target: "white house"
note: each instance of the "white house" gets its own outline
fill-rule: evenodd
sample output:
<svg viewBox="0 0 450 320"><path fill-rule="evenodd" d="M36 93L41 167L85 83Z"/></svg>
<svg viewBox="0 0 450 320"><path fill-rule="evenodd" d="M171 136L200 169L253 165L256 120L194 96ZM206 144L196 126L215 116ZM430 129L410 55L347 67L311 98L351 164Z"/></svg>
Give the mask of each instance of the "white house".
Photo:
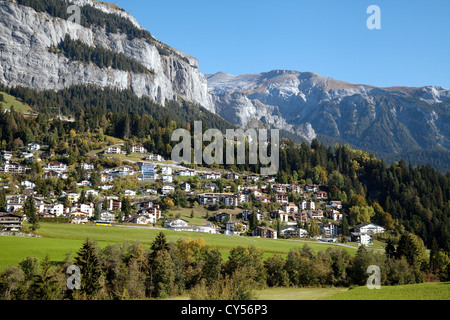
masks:
<svg viewBox="0 0 450 320"><path fill-rule="evenodd" d="M131 152L134 153L147 153L147 149L144 148L144 147L137 145L131 147Z"/></svg>
<svg viewBox="0 0 450 320"><path fill-rule="evenodd" d="M290 214L298 212L298 206L297 206L293 203L284 203L282 206L282 210L287 213Z"/></svg>
<svg viewBox="0 0 450 320"><path fill-rule="evenodd" d="M356 225L354 228L354 232L359 233L369 233L374 234L381 233L385 232L385 228L382 227L374 224L372 223L364 223L362 224Z"/></svg>
<svg viewBox="0 0 450 320"><path fill-rule="evenodd" d="M52 161L44 166L44 171L48 172L49 171L54 171L60 173L65 172L68 170L68 166L65 164L61 163L57 161Z"/></svg>
<svg viewBox="0 0 450 320"><path fill-rule="evenodd" d="M147 160L152 161L164 161L164 158L160 155L150 154L147 159Z"/></svg>
<svg viewBox="0 0 450 320"><path fill-rule="evenodd" d="M373 243L373 235L369 233L364 233L354 232L350 234L350 239L352 242L356 242L362 245L369 245Z"/></svg>
<svg viewBox="0 0 450 320"><path fill-rule="evenodd" d="M174 219L169 219L164 222L166 228L180 227L184 227L188 226L188 221L182 219L176 218L172 218Z"/></svg>
<svg viewBox="0 0 450 320"><path fill-rule="evenodd" d="M20 183L22 184L20 185L27 187L25 188L29 188L34 189L36 185L34 185L36 184L30 181L24 181Z"/></svg>
<svg viewBox="0 0 450 320"><path fill-rule="evenodd" d="M161 174L164 175L172 175L173 171L171 167L164 167L162 168L161 169Z"/></svg>
<svg viewBox="0 0 450 320"><path fill-rule="evenodd" d="M301 210L315 210L315 202L310 200L304 200L298 204Z"/></svg>
<svg viewBox="0 0 450 320"><path fill-rule="evenodd" d="M27 145L27 149L30 151L39 151L41 147L38 143L32 142Z"/></svg>
<svg viewBox="0 0 450 320"><path fill-rule="evenodd" d="M128 197L132 197L136 196L136 191L132 190L125 190L124 193L124 195Z"/></svg>
<svg viewBox="0 0 450 320"><path fill-rule="evenodd" d="M93 195L91 196L97 197L99 196L99 192L95 190L89 190L85 192L86 196Z"/></svg>
<svg viewBox="0 0 450 320"><path fill-rule="evenodd" d="M94 166L93 164L89 164L83 163L82 165L81 163L81 168L84 170L89 171L94 170Z"/></svg>
<svg viewBox="0 0 450 320"><path fill-rule="evenodd" d="M175 188L172 186L168 185L168 186L161 187L163 188L161 190L164 195L170 194L171 193L175 191Z"/></svg>
<svg viewBox="0 0 450 320"><path fill-rule="evenodd" d="M163 183L172 183L173 181L173 176L169 175L163 175L162 178Z"/></svg>
<svg viewBox="0 0 450 320"><path fill-rule="evenodd" d="M117 146L112 146L108 148L104 151L107 154L121 154L123 153L121 147Z"/></svg>
<svg viewBox="0 0 450 320"><path fill-rule="evenodd" d="M221 174L216 172L209 172L205 173L202 177L203 179L212 180L217 180L221 178Z"/></svg>
<svg viewBox="0 0 450 320"><path fill-rule="evenodd" d="M195 176L196 174L195 170L187 169L183 169L185 170L181 170L177 171L177 175L180 176Z"/></svg>

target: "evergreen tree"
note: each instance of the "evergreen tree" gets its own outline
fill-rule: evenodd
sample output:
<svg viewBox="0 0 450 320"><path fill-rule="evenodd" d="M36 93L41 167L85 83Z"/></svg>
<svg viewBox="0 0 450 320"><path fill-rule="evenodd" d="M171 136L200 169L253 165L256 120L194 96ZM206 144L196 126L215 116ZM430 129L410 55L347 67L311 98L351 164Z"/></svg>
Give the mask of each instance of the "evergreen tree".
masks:
<svg viewBox="0 0 450 320"><path fill-rule="evenodd" d="M6 198L6 193L4 188L1 188L0 191L0 212L6 212L7 203Z"/></svg>
<svg viewBox="0 0 450 320"><path fill-rule="evenodd" d="M100 278L102 273L98 249L94 243L90 239L86 239L76 258L75 257L76 265L80 268L81 274L81 292L85 294L89 298L94 298L99 291L101 287L100 282Z"/></svg>

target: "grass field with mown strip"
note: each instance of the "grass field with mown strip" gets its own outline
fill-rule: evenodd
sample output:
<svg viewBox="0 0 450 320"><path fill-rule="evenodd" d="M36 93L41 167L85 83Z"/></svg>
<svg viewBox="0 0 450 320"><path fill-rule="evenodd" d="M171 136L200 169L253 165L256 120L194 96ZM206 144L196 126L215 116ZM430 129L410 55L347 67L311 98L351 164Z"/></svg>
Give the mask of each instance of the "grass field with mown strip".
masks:
<svg viewBox="0 0 450 320"><path fill-rule="evenodd" d="M32 256L41 259L48 253L52 261L62 261L67 253L71 251L75 254L81 247L83 242L87 237L95 241L102 247L111 244L130 244L139 242L149 247L159 232L163 231L169 241L175 242L180 239L196 239L201 238L205 240L206 244L213 246L221 250L223 259L227 259L231 249L240 245L246 247L253 246L264 251L264 259L274 254L286 255L292 249L303 247L307 243L315 253L334 245L317 243L310 243L303 241L278 240L208 234L189 232L180 232L165 230L130 227L107 227L91 225L82 225L47 223L42 223L38 233L44 238L31 238L9 237L0 236L0 268L4 269L7 265L15 265L28 256ZM346 250L352 254L356 253L356 249L336 246L340 249Z"/></svg>
<svg viewBox="0 0 450 320"><path fill-rule="evenodd" d="M358 287L332 296L326 299L329 300L450 300L450 282L444 283L427 283L407 285L397 286L383 286L378 290L375 289L371 290L366 287Z"/></svg>
<svg viewBox="0 0 450 320"><path fill-rule="evenodd" d="M23 113L27 113L32 112L32 110L30 106L19 101L14 97L6 93L2 92L0 92L0 94L2 94L4 98L4 102L0 102L1 103L3 104L3 108L8 110L13 106L15 110L15 111L19 111Z"/></svg>

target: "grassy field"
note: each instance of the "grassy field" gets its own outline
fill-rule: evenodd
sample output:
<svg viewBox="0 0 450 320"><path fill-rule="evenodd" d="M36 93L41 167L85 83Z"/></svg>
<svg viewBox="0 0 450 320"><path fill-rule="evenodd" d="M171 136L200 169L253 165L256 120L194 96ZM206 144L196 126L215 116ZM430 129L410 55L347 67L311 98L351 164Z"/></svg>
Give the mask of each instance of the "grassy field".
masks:
<svg viewBox="0 0 450 320"><path fill-rule="evenodd" d="M149 247L156 236L162 230L131 227L106 227L89 225L56 224L50 223L41 223L40 234L43 238L0 237L0 270L10 265L15 265L29 255L41 259L48 253L52 261L62 261L69 251L76 253L81 247L83 241L87 238L97 241L100 246L104 247L109 244L119 244L139 242ZM180 232L163 230L169 242L189 238L194 239L203 238L207 244L215 247L221 250L223 258L227 259L230 249L241 245L246 247L252 245L264 251L264 258L274 254L286 255L291 249L303 247L306 241L274 240L232 236L203 234L204 233ZM327 249L331 244L308 243L312 250L316 252ZM337 247L349 251L352 255L356 252L355 248Z"/></svg>
<svg viewBox="0 0 450 320"><path fill-rule="evenodd" d="M23 113L27 113L32 111L31 107L19 101L14 97L8 94L1 92L0 92L4 97L4 102L0 102L3 104L4 109L10 109L12 105L16 111L19 111Z"/></svg>
<svg viewBox="0 0 450 320"><path fill-rule="evenodd" d="M387 287L383 287L379 290L370 290L366 287L358 287L332 296L327 298L329 300L450 300L450 283L446 283L428 283L408 285Z"/></svg>
<svg viewBox="0 0 450 320"><path fill-rule="evenodd" d="M283 301L288 300L324 300L335 295L348 291L348 288L329 287L331 288L273 288L255 291L255 298L258 300L279 300Z"/></svg>

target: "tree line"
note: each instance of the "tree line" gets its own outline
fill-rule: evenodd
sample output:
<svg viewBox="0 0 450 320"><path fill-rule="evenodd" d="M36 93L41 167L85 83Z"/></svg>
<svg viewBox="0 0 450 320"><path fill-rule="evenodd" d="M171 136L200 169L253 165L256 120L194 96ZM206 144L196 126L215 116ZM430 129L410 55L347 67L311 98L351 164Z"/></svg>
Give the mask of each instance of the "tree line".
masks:
<svg viewBox="0 0 450 320"><path fill-rule="evenodd" d="M151 75L155 73L139 62L129 57L122 53L118 53L108 49L99 46L95 47L92 47L84 43L80 40L74 40L67 34L63 40L56 46L50 46L49 51L53 53L62 53L68 58L73 60L82 62L86 64L91 62L101 69L111 67L111 68L138 74L146 74Z"/></svg>
<svg viewBox="0 0 450 320"><path fill-rule="evenodd" d="M94 242L87 239L74 257L70 252L64 261L56 264L47 257L40 262L35 258L29 257L20 262L17 266L9 267L0 273L0 299L13 300L78 300L91 299L108 300L162 298L181 295L188 296L192 299L211 300L250 300L255 298L255 290L271 287L313 287L336 286L342 287L366 285L369 276L367 270L370 265L378 265L381 270L381 285L395 285L420 283L427 279L430 262L414 235L406 233L398 247L387 248L387 255L374 253L361 246L353 257L348 251L331 247L315 254L307 244L300 248L291 250L286 257L275 255L263 260L263 251L252 246L246 247L241 246L231 249L228 260L224 261L220 252L217 248L205 244L204 239L185 239L169 243L164 233L159 233L149 248L139 243L109 245L102 249ZM434 275L438 280L449 281L448 257L444 259L440 256L432 262L434 267L442 267L442 270L435 269ZM80 286L77 291L67 287L67 270L73 264L80 269Z"/></svg>

